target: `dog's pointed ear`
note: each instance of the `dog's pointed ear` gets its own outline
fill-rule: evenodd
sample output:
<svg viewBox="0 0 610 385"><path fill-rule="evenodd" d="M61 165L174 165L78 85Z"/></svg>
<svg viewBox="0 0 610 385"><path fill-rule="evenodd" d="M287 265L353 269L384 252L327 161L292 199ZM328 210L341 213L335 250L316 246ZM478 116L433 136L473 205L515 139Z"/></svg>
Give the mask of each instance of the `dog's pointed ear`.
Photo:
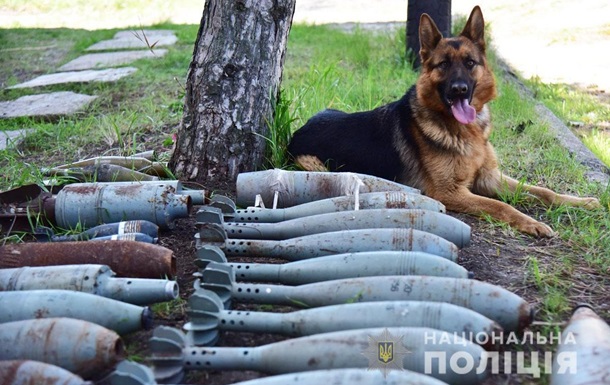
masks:
<svg viewBox="0 0 610 385"><path fill-rule="evenodd" d="M428 15L423 13L420 18L419 30L420 46L420 53L421 64L425 63L430 56L431 51L435 49L439 42L442 38L442 35L438 28L432 19Z"/></svg>
<svg viewBox="0 0 610 385"><path fill-rule="evenodd" d="M466 24L463 30L460 35L467 38L473 42L484 52L486 47L485 48L485 44L484 27L485 25L483 17L482 12L479 6L475 6L472 11Z"/></svg>

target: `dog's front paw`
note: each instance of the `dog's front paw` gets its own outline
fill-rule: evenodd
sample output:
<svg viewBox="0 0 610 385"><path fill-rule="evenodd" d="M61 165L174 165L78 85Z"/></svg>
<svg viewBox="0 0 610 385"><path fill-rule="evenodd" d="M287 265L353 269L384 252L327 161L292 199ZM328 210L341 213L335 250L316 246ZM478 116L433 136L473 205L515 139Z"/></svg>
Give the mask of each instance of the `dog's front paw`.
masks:
<svg viewBox="0 0 610 385"><path fill-rule="evenodd" d="M557 234L549 226L541 222L536 221L532 219L533 220L521 224L515 227L520 231L540 238L545 237L550 238L555 236Z"/></svg>

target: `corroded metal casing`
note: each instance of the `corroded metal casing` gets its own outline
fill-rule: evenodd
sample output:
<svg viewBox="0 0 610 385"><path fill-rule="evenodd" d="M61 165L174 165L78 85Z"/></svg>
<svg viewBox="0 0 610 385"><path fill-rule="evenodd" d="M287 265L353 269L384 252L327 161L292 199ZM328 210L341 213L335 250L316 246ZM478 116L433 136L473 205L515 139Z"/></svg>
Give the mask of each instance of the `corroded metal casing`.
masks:
<svg viewBox="0 0 610 385"><path fill-rule="evenodd" d="M375 340L387 341L391 338L393 342L394 359L402 360L402 368L420 373L425 373L447 383L464 385L478 384L488 376L487 370L478 370L482 361L488 359L485 350L476 344L445 332L428 328L416 328L402 327L361 329L326 333L292 339L256 347L224 347L202 348L186 345L185 336L178 330L166 327L157 327L150 342L155 375L158 382L176 383L180 381L184 370L251 370L274 374L341 368L368 368L371 360L379 360L379 347ZM459 373L455 369L457 365L450 365L457 355L462 356L467 355L473 366L465 369L460 365ZM436 360L429 360L431 351L436 352L440 359ZM426 366L427 361L431 361L429 367Z"/></svg>
<svg viewBox="0 0 610 385"><path fill-rule="evenodd" d="M250 256L279 258L292 261L300 260L329 255L365 251L418 251L440 256L456 262L458 254L458 248L452 243L436 235L413 229L399 228L384 228L380 229L347 230L304 236L281 241L235 239L217 240L213 242L203 242L200 238L200 234L195 235L199 247L207 244L221 247L227 256Z"/></svg>
<svg viewBox="0 0 610 385"><path fill-rule="evenodd" d="M8 291L0 292L0 306L3 310L0 314L0 323L4 323L23 320L41 318L53 318L64 317L82 320L94 323L114 331L122 335L134 332L143 329L148 329L152 327L152 311L147 307L142 307L87 293L67 290L35 290L33 291Z"/></svg>
<svg viewBox="0 0 610 385"><path fill-rule="evenodd" d="M99 264L109 266L118 276L125 277L150 278L173 277L176 272L176 261L172 250L161 246L133 241L97 241L89 243L78 242L48 243L30 242L0 246L0 268L13 268L25 266L43 266L81 264Z"/></svg>
<svg viewBox="0 0 610 385"><path fill-rule="evenodd" d="M315 201L281 209L275 209L252 207L245 209L223 211L225 221L239 222L272 223L309 216L343 211L379 209L421 209L439 212L445 212L445 206L440 202L421 194L398 191L361 193L357 202L355 196L343 196ZM215 208L218 204L212 204Z"/></svg>
<svg viewBox="0 0 610 385"><path fill-rule="evenodd" d="M551 376L551 385L581 385L594 384L605 385L610 383L610 326L587 305L583 305L576 308L568 324L562 332L560 341L556 352L553 358L553 368Z"/></svg>
<svg viewBox="0 0 610 385"><path fill-rule="evenodd" d="M261 282L275 282L290 285L297 285L331 280L371 276L404 275L416 275L439 276L459 278L469 278L469 272L459 265L446 259L430 254L419 252L389 251L378 251L374 252L361 252L326 256L282 264L238 263L239 262L225 264L232 267L238 281ZM210 263L208 267L213 268L217 264Z"/></svg>
<svg viewBox="0 0 610 385"><path fill-rule="evenodd" d="M86 379L94 379L110 369L123 358L124 351L122 341L116 333L100 326L86 321L67 318L48 318L13 322L0 324L0 360L14 360L19 359L40 361L59 366Z"/></svg>
<svg viewBox="0 0 610 385"><path fill-rule="evenodd" d="M276 223L224 223L223 226L229 238L248 239L282 240L315 234L334 232L344 230L390 228L409 228L435 234L453 243L460 248L468 246L470 239L470 226L455 218L445 214L426 210L392 209L370 209L372 210L343 211L304 217Z"/></svg>
<svg viewBox="0 0 610 385"><path fill-rule="evenodd" d="M136 183L140 184L149 185L161 187L162 186L167 186L171 188L175 189L175 193L181 195L189 195L191 198L191 203L194 205L204 205L207 199L207 194L205 190L200 190L192 189L185 187L181 181L177 180L161 180L159 181L140 181ZM113 185L123 184L128 186L134 184L134 182L114 182Z"/></svg>
<svg viewBox="0 0 610 385"><path fill-rule="evenodd" d="M421 301L446 302L471 309L495 321L507 331L521 331L532 322L532 310L527 302L517 295L501 287L471 279L419 276L383 276L354 278L320 282L297 286L288 286L265 284L254 284L236 283L233 269L222 269L226 266L217 266L214 270L204 271L201 280L196 282L206 289L216 292L227 306L231 300L265 304L276 304L299 307L317 307L343 303L389 301Z"/></svg>
<svg viewBox="0 0 610 385"><path fill-rule="evenodd" d="M85 381L80 377L60 367L53 365L41 362L29 360L11 360L9 361L0 361L0 377L3 385L25 385L29 384L36 385L92 385L90 381Z"/></svg>
<svg viewBox="0 0 610 385"><path fill-rule="evenodd" d="M256 195L260 195L266 207L273 207L274 197L277 191L277 207L283 208L323 199L359 193L390 191L400 191L410 193L419 193L419 190L387 180L369 175L353 173L287 171L278 169L238 174L236 185L237 205L243 207L254 206Z"/></svg>
<svg viewBox="0 0 610 385"><path fill-rule="evenodd" d="M190 196L177 194L175 187L161 183L157 184L133 182L135 183L82 183L65 186L57 195L55 201L55 222L62 228L73 228L79 225L85 228L92 227L104 223L117 222L123 220L148 220L165 229L174 227L174 219L183 218L189 215L191 204Z"/></svg>
<svg viewBox="0 0 610 385"><path fill-rule="evenodd" d="M159 279L116 278L107 265L61 265L59 266L35 267L27 267L12 269L0 269L0 291L59 290L70 290L93 294L132 304L145 305L173 300L178 297L178 284L174 281Z"/></svg>
<svg viewBox="0 0 610 385"><path fill-rule="evenodd" d="M215 344L220 331L232 331L262 333L274 333L294 337L346 330L379 327L427 327L453 333L470 340L477 338L489 340L495 332L498 336L502 330L498 324L486 317L472 310L447 303L419 301L386 301L342 304L303 310L287 313L224 310L222 302L214 292L197 288L188 301L188 313L190 322L184 325L189 340L195 345L210 346Z"/></svg>

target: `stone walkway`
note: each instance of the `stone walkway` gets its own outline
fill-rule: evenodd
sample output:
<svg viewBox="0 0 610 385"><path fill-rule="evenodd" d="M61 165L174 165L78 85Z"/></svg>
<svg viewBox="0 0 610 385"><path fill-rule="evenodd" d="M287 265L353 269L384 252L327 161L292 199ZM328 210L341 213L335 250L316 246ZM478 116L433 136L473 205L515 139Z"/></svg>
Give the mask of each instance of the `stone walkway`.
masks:
<svg viewBox="0 0 610 385"><path fill-rule="evenodd" d="M173 45L178 41L173 31L165 30L146 30L137 32L133 31L125 31L117 32L113 39L99 42L87 48L87 51L111 50L115 52L94 53L86 54L67 63L60 67L56 73L42 75L26 82L9 87L9 89L30 88L61 84L99 82L114 82L137 71L135 67L106 68L121 66L143 58L160 58L167 53L167 49L160 49L156 47ZM52 117L70 115L82 109L95 100L96 96L86 95L70 92L54 92L32 95L27 95L12 101L0 102L0 118L10 118L30 116L39 117ZM0 150L14 144L25 136L27 130L0 131ZM154 45L154 50L149 48Z"/></svg>

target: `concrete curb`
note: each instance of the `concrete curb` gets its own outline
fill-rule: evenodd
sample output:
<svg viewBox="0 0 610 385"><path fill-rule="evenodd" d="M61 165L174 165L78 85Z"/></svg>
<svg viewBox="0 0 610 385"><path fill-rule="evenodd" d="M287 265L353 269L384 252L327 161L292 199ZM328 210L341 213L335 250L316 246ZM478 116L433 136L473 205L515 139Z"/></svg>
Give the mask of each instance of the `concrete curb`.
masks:
<svg viewBox="0 0 610 385"><path fill-rule="evenodd" d="M588 148L579 139L554 113L543 104L535 99L533 92L516 76L514 71L499 57L498 62L500 68L505 74L504 78L516 85L519 92L523 97L531 101L534 105L535 110L539 117L545 121L554 135L576 160L588 169L585 173L585 177L591 182L595 182L606 185L610 184L610 169Z"/></svg>

